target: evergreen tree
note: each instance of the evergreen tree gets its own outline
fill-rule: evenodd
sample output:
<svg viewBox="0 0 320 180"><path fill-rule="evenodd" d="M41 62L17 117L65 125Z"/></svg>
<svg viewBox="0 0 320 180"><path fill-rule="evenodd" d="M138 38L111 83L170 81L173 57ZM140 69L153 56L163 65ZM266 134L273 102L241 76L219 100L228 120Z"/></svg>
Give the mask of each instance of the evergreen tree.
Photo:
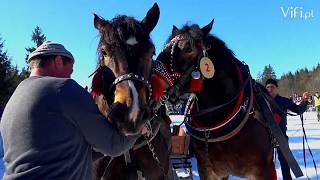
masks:
<svg viewBox="0 0 320 180"><path fill-rule="evenodd" d="M38 26L36 26L36 27L32 33L31 40L35 43L35 47L29 47L25 48L26 50L27 51L25 60L28 65L28 63L27 58L28 60L28 55L32 52L38 47L45 41L46 41L46 37L43 33L40 27Z"/></svg>
<svg viewBox="0 0 320 180"><path fill-rule="evenodd" d="M312 94L317 91L320 91L320 64L318 64L310 70L306 69L308 68L303 68L296 71L294 73L290 72L283 74L279 80L278 84L281 88L279 89L279 93L284 96L291 96L294 94L302 95L306 90ZM259 74L259 76L262 80L265 76L265 74L268 74L269 70L267 69L270 69L270 65L265 67L264 72L267 72L263 74ZM260 81L261 82L264 80Z"/></svg>
<svg viewBox="0 0 320 180"><path fill-rule="evenodd" d="M276 75L274 70L272 66L269 64L270 65L266 65L264 68L263 72L258 74L258 81L263 84L265 84L266 80L270 78L275 79L276 79Z"/></svg>
<svg viewBox="0 0 320 180"><path fill-rule="evenodd" d="M11 62L11 58L7 55L7 51L4 50L4 42L0 36L0 109L3 109L17 86L20 82L22 80L19 74L19 72L16 66L12 66Z"/></svg>

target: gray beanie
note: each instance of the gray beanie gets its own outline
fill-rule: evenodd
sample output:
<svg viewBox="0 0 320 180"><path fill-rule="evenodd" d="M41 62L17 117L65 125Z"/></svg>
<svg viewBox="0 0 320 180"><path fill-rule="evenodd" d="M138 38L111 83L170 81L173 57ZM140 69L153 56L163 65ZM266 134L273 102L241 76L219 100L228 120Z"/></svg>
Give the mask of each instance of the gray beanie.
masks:
<svg viewBox="0 0 320 180"><path fill-rule="evenodd" d="M67 57L74 61L74 59L71 53L61 44L50 41L45 41L44 43L39 46L36 50L29 54L28 58L28 62L31 62L29 61L37 56L42 55L58 55Z"/></svg>

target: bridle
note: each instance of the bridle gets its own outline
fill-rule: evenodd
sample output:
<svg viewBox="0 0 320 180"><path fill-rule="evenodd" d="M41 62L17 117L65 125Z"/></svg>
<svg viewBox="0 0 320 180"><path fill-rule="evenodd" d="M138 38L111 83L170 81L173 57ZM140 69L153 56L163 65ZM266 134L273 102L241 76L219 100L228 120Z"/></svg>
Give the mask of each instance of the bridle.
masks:
<svg viewBox="0 0 320 180"><path fill-rule="evenodd" d="M176 72L173 67L174 55L177 44L178 45L179 41L184 40L192 41L192 39L186 35L180 34L172 38L164 47L162 51L163 52L169 48L171 48L170 51L170 62L169 67L166 67L162 62L158 60L154 61L153 66L153 70L159 75L168 83L169 87L165 94L160 97L160 102L162 105L169 101L170 102L175 102L180 95L180 92L181 88L185 86L189 81L191 76L193 77L194 74L196 74L197 78L201 78L200 76L199 67L199 63L201 58L207 56L207 51L212 47L204 45L203 40L198 44L194 45L199 46L202 48L203 54L197 57L197 59L193 64L192 62L183 74L179 73L181 72Z"/></svg>
<svg viewBox="0 0 320 180"><path fill-rule="evenodd" d="M105 85L104 80L102 80L102 86L103 88L107 88L107 94L110 95L115 89L116 85L124 81L128 81L130 80L138 82L140 82L146 86L148 91L147 94L147 100L148 104L151 100L152 98L152 87L150 82L143 77L139 75L132 73L130 73L124 74L118 77L115 77L111 69L107 66L102 63L104 61L105 57L104 53L102 51L101 55L102 54L101 60L99 66L89 77L90 77L100 71L102 71L105 69L110 72L112 72L112 75L109 73L111 77L103 77L103 79L105 78L112 78L114 79L112 83L110 84L106 84ZM111 102L108 102L109 106L110 105L109 103ZM102 76L104 76L103 73Z"/></svg>
<svg viewBox="0 0 320 180"><path fill-rule="evenodd" d="M129 74L125 74L120 76L115 79L110 88L113 89L114 89L115 86L120 83L124 81L126 81L130 80L140 82L142 83L147 87L148 91L148 96L147 100L150 101L152 97L152 87L150 82L143 77L133 73L127 73Z"/></svg>

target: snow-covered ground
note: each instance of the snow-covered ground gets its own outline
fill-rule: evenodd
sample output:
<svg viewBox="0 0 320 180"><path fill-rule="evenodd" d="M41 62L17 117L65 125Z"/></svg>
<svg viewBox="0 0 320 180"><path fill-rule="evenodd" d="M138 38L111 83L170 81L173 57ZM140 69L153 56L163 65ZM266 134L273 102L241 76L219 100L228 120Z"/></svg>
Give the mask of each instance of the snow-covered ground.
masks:
<svg viewBox="0 0 320 180"><path fill-rule="evenodd" d="M289 145L300 167L305 175L307 174L310 179L313 180L320 180L320 122L317 121L315 112L305 112L304 115L304 125L307 137L308 142L313 154L314 159L316 163L318 175L318 179L317 178L316 170L313 165L312 158L306 148L306 154L307 168L304 167L303 148L303 134L300 117L298 116L288 116L288 128L287 133L289 137ZM193 172L193 180L200 180L199 175L197 171L196 161L193 157L192 161ZM279 162L277 159L276 164L276 168L278 180L282 180L282 176ZM181 121L181 117L177 116L172 116L173 121L177 124ZM306 180L308 179L307 176L299 177L301 178L293 178L296 177L292 174L293 179ZM241 178L233 177L229 179L236 180L241 180ZM182 174L184 172L179 172Z"/></svg>
<svg viewBox="0 0 320 180"><path fill-rule="evenodd" d="M313 180L317 180L317 176L313 164L311 157L308 152L306 152L307 166L306 170L304 167L303 152L303 134L301 126L301 121L299 116L292 117L288 116L288 129L287 133L289 137L289 145L304 174L308 174L309 178ZM309 144L311 149L314 156L317 167L318 174L320 174L320 122L317 122L315 112L305 112L304 115L304 120L305 128ZM192 159L193 172L193 176L195 180L199 180L199 176L197 172L196 162L195 159ZM278 160L276 163L277 176L279 180L283 179L282 178L280 166ZM0 161L0 176L1 178L4 170L2 158ZM174 122L178 122L182 119L178 117L173 117ZM296 179L306 180L308 178L305 176ZM235 180L239 180L240 178L233 177L229 179ZM320 175L318 178L320 179ZM294 177L294 175L291 176Z"/></svg>

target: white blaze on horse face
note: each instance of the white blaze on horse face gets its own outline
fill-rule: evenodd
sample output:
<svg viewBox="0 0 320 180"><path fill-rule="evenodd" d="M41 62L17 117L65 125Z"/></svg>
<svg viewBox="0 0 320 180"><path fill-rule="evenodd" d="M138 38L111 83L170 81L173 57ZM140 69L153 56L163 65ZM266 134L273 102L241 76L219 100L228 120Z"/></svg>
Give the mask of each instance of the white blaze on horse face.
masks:
<svg viewBox="0 0 320 180"><path fill-rule="evenodd" d="M133 120L135 122L138 116L139 110L139 106L138 95L136 87L135 87L133 82L130 79L128 82L130 89L132 93L133 99L131 112L129 114L129 118Z"/></svg>
<svg viewBox="0 0 320 180"><path fill-rule="evenodd" d="M126 44L133 46L133 45L138 44L138 41L137 41L135 36L131 36L131 37L127 39Z"/></svg>

